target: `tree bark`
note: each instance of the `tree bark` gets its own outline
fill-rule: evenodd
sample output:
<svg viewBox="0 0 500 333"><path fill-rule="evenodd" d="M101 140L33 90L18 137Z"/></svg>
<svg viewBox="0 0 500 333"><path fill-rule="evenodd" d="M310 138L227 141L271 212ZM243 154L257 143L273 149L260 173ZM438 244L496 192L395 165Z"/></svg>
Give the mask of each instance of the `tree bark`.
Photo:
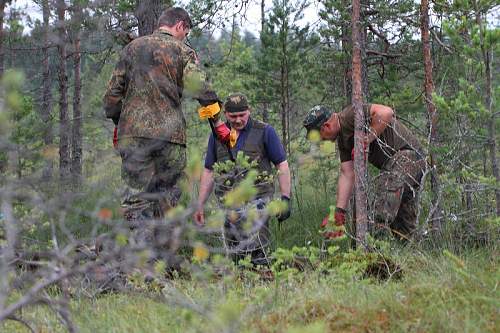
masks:
<svg viewBox="0 0 500 333"><path fill-rule="evenodd" d="M282 59L281 66L281 98L281 116L282 134L283 146L288 153L288 128L287 115L288 111L287 98L287 74L286 72L287 70L284 58ZM282 57L287 57L283 52Z"/></svg>
<svg viewBox="0 0 500 333"><path fill-rule="evenodd" d="M496 122L496 113L493 107L492 88L491 52L491 45L488 49L485 44L485 35L486 33L483 19L480 10L479 10L477 1L475 1L476 23L479 27L480 31L480 40L482 57L485 68L485 75L486 79L485 86L485 100L486 106L491 116L491 118L487 125L488 129L489 138L490 156L492 168L492 173L496 180L496 184L500 184L500 173L496 154L497 150L496 137L496 130L495 126ZM500 189L495 189L496 205L496 217L500 216Z"/></svg>
<svg viewBox="0 0 500 333"><path fill-rule="evenodd" d="M261 30L260 34L261 48L265 47L263 40L263 35L265 32L265 27L266 23L265 16L265 0L261 0ZM265 123L269 122L269 104L267 100L267 94L263 94L264 99L265 99L262 103L262 119Z"/></svg>
<svg viewBox="0 0 500 333"><path fill-rule="evenodd" d="M351 44L352 40L349 36L349 25L348 21L342 20L341 33L341 39L342 51L344 55L343 59L343 85L344 95L346 100L346 104L352 101L352 72L351 65L352 67ZM349 5L349 0L343 0L343 4L346 9Z"/></svg>
<svg viewBox="0 0 500 333"><path fill-rule="evenodd" d="M361 59L362 50L360 12L360 0L352 0L352 43L353 47L352 62L352 103L355 114L355 132L354 136L355 142L354 171L355 169L355 191L356 213L356 238L358 247L366 247L366 238L368 226L366 185L366 162L364 155L365 119L363 109L363 95L362 72L362 57Z"/></svg>
<svg viewBox="0 0 500 333"><path fill-rule="evenodd" d="M172 4L171 1L157 0L137 0L136 5L135 16L138 22L138 30L139 36L143 36L148 35L153 33L156 28L158 20L163 10L173 5Z"/></svg>
<svg viewBox="0 0 500 333"><path fill-rule="evenodd" d="M437 136L438 114L435 106L433 102L434 83L433 82L433 65L431 51L429 25L429 0L422 0L420 8L420 23L421 37L423 49L424 73L424 80L425 100L427 109L429 136L429 151L432 199L432 203L433 207L432 212L432 227L437 230L441 230L441 209L439 201L439 192L440 190L438 174L436 168L434 149L437 143Z"/></svg>
<svg viewBox="0 0 500 333"><path fill-rule="evenodd" d="M52 104L51 81L49 58L49 29L50 9L48 0L42 0L43 26L43 47L42 54L43 58L42 65L43 70L42 79L43 83L41 107L41 120L42 118L44 128L43 133L43 139L45 147L51 147L53 143L52 112ZM47 155L44 168L42 172L42 181L49 181L52 179L53 171L53 159Z"/></svg>
<svg viewBox="0 0 500 333"><path fill-rule="evenodd" d="M82 14L81 7L75 4L74 7L75 18L74 45L73 65L74 81L73 106L73 116L71 144L72 151L71 158L71 172L73 184L77 186L80 185L82 173L82 124L81 101L81 52L80 48L81 40L81 34L80 27L82 23Z"/></svg>
<svg viewBox="0 0 500 333"><path fill-rule="evenodd" d="M260 8L261 10L261 36L264 31L265 29L265 0L261 0ZM262 37L261 37L261 41L262 41Z"/></svg>
<svg viewBox="0 0 500 333"><path fill-rule="evenodd" d="M368 71L366 50L367 40L367 26L364 21L368 19L369 15L365 15L360 13L360 22L359 26L361 58L361 68L362 82L361 80L362 88L362 92L363 100L369 100L369 88ZM361 4L362 8L369 8L370 0L361 0Z"/></svg>
<svg viewBox="0 0 500 333"><path fill-rule="evenodd" d="M69 138L70 128L68 113L68 99L67 95L68 89L68 79L66 69L66 59L67 55L66 46L66 30L65 21L66 5L64 0L57 0L56 4L57 18L58 44L57 48L59 57L58 66L59 100L60 116L59 137L60 135L59 150L59 172L62 183L66 183L69 179L70 173L70 142Z"/></svg>
<svg viewBox="0 0 500 333"><path fill-rule="evenodd" d="M3 76L4 70L4 55L5 51L4 46L4 30L3 26L5 13L5 6L8 1L0 0L0 81ZM8 167L8 161L9 155L3 152L0 155L0 174L6 171Z"/></svg>
<svg viewBox="0 0 500 333"><path fill-rule="evenodd" d="M289 31L288 26L288 18L285 19L279 33L281 37L281 66L280 70L281 76L280 78L281 82L281 115L282 135L283 145L287 154L289 151L289 114L290 110L289 99L289 75L288 52L288 35ZM283 7L287 6L285 2L280 3ZM283 8L283 12L285 12L287 8Z"/></svg>
<svg viewBox="0 0 500 333"><path fill-rule="evenodd" d="M5 51L3 45L4 47L4 26L3 28L4 23L5 9L6 4L10 2L11 1L0 0L0 80L3 76L4 70L4 53Z"/></svg>

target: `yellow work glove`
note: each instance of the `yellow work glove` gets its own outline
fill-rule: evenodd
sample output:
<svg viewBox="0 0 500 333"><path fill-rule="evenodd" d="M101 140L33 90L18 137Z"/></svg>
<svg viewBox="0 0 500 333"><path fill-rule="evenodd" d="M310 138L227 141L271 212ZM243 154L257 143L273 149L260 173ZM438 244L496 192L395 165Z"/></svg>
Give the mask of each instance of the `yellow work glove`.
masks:
<svg viewBox="0 0 500 333"><path fill-rule="evenodd" d="M204 120L210 118L215 118L220 112L221 111L220 106L218 102L205 106L202 106L198 109L198 113L201 120Z"/></svg>

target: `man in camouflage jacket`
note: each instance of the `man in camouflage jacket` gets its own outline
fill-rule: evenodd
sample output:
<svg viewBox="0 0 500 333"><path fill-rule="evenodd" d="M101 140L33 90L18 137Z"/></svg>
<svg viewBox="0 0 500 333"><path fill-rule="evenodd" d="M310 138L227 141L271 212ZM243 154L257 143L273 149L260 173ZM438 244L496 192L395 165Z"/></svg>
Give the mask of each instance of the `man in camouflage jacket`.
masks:
<svg viewBox="0 0 500 333"><path fill-rule="evenodd" d="M186 123L181 107L181 101L185 84L190 83L190 87L199 86L204 80L202 73L198 70L196 53L184 41L192 26L190 16L183 8L169 8L163 12L158 22L158 28L153 34L135 39L122 50L119 60L114 70L104 97L104 107L107 118L111 118L117 127L118 137L117 147L122 160L122 175L127 187L122 203L125 220L129 222L132 228L137 227L145 220L162 218L168 209L175 206L180 196L180 190L177 185L186 163Z"/></svg>

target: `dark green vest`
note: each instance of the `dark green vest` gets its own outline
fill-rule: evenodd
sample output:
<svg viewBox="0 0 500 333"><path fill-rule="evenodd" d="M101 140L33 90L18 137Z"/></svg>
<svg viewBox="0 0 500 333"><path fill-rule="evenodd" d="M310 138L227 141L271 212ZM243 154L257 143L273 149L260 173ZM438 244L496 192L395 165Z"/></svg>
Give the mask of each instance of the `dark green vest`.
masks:
<svg viewBox="0 0 500 333"><path fill-rule="evenodd" d="M264 143L264 131L267 124L256 120L249 119L249 123L250 128L243 147L241 151L250 158L250 161L257 161L258 165L257 170L260 175L267 174L267 180L258 179L255 183L257 190L257 194L256 198L268 197L272 197L274 193L274 180L272 174L273 169L271 163L266 154ZM246 172L237 171L233 170L233 172L226 173L215 177L215 194L218 198L222 198L225 194L237 186L240 181L245 178ZM224 162L231 159L227 147L216 140L216 158L217 162ZM231 150L235 159L237 155L236 147Z"/></svg>

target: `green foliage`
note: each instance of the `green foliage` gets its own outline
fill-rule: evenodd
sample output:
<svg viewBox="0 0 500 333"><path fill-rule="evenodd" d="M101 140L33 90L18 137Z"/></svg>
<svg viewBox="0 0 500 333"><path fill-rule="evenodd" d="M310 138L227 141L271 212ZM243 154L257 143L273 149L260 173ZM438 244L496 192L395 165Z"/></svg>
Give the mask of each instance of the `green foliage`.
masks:
<svg viewBox="0 0 500 333"><path fill-rule="evenodd" d="M240 182L238 184L235 188L225 195L224 200L225 206L235 208L251 200L257 194L257 190L254 185L257 177L257 172L254 170L249 170L244 179Z"/></svg>
<svg viewBox="0 0 500 333"><path fill-rule="evenodd" d="M160 292L152 288L148 293L111 294L95 299L71 298L71 307L75 314L72 319L82 332L154 331L184 332L187 326L194 331L217 332L228 330L247 332L260 331L278 332L285 331L310 332L310 330L395 332L408 331L444 332L449 331L496 332L497 325L498 293L495 288L498 282L499 264L494 249L465 253L459 257L451 252L444 254L421 253L411 248L397 253L397 257L404 265L404 278L381 283L373 279L347 278L339 271L326 274L320 271L304 271L273 282L259 282L255 280L242 280L236 275L206 282L176 278L169 281ZM48 311L46 307L34 307L23 310L23 319L34 319L36 329L54 332L65 332L57 317ZM7 320L0 327L5 332L21 331L21 324ZM356 260L357 254L353 254L351 260ZM296 253L307 253L297 249Z"/></svg>
<svg viewBox="0 0 500 333"><path fill-rule="evenodd" d="M140 274L132 274L130 281L138 293L130 295L109 295L96 300L72 298L76 322L86 331L184 331L186 326L201 331L301 331L494 331L499 325L497 291L499 219L491 216L495 202L494 191L499 185L491 172L489 157L485 155L491 141L487 129L492 120L498 129L497 101L500 96L498 75L493 74L491 107L486 99L485 54L491 54L491 68L498 68L500 30L489 20L497 5L495 1L434 1L432 37L435 91L433 98L439 114L438 145L431 150L438 156L443 212L448 220L439 239L424 239L421 246L412 243L402 250L400 244L368 238L369 253L345 249L345 241L326 245L318 231L318 225L334 201L339 163L335 146L329 142L308 144L304 137L301 123L304 111L313 104L322 103L338 110L349 101L346 79L350 62L350 10L345 1L325 0L319 30L298 24L306 4L302 1L274 1L259 39L248 33L243 38L239 27L234 25L214 41L205 34L193 38L193 45L209 45L210 54L200 53L220 98L240 90L250 98L254 118L264 117L278 130L282 125L279 119L285 81L289 84L291 140L288 158L292 165L294 205L292 217L280 226L271 222L273 242L275 283L263 283L256 271L237 271L233 266L221 278L215 269L229 266L208 253L208 242L193 243L193 257L197 264L192 280L174 279L165 285L147 286ZM99 50L114 50L105 21L130 24L115 17L132 18L137 1L117 1L111 12L96 8L97 22L85 24L83 61L84 181L71 208L49 214L24 202L15 202L14 213L22 228L23 240L31 250L53 248L52 231L63 244L67 230L86 242L94 230L95 222L106 218L111 223L119 223L120 158L111 147L112 123L103 119L101 99L117 55ZM427 120L422 93L421 45L416 17L417 3L409 0L371 2L365 17L367 59L368 101L390 105L423 142L427 141ZM3 78L2 107L0 111L0 136L20 147L18 175L21 179L38 171L43 157L58 158L57 148L43 146L42 130L47 124L57 126L57 76L52 76L54 109L46 125L39 118L40 54L31 51L29 58L16 50L34 46L41 38L41 27L37 25L30 36L21 34L22 21L14 12L5 26L9 50L5 55L6 66L23 68L30 80L25 82L20 71L6 71ZM272 175L255 173L258 164L239 154L234 162L216 163L214 170L218 176L235 171L241 178L226 185L235 187L225 198L226 206L237 207L255 195L255 184L272 181ZM206 142L210 127L196 119L196 102L185 100L182 107L188 124L188 146L200 146ZM168 287L182 291L193 306L183 309L167 306L156 298L143 296L143 290L168 297ZM63 331L61 325L42 308L30 308L22 315L39 320L40 331ZM191 151L188 165L189 187L184 190L185 202L193 199L193 187L201 172L201 156ZM210 16L217 10L217 1L192 1L189 5L196 23ZM52 204L60 198L56 183L40 185L43 199ZM421 224L426 222L430 206L430 189L427 183L422 194ZM220 228L225 218L221 209L207 219L207 227ZM275 201L268 204L268 213L275 214L282 209L281 202ZM385 283L381 283L379 267L390 267ZM186 89L201 84L199 78L186 82ZM120 246L128 242L126 235L118 235L116 241ZM64 218L68 222L63 233L56 222ZM8 322L5 331L17 331L17 324ZM0 153L0 170L6 163L6 153ZM155 272L162 276L165 268L159 263ZM248 257L239 264L251 269ZM49 56L53 67L55 49L51 48ZM394 280L401 268L405 279ZM390 45L381 38L374 31L386 36ZM180 206L171 215L186 211ZM467 251L472 248L481 249L476 253ZM288 81L280 79L286 71Z"/></svg>
<svg viewBox="0 0 500 333"><path fill-rule="evenodd" d="M251 103L260 97L255 94L254 78L255 80L255 48L245 44L240 35L240 31L237 26L234 26L229 40L220 40L218 45L222 58L211 71L211 78L214 83L214 88L222 100L231 93L240 92L244 93L250 99L250 105L254 105Z"/></svg>
<svg viewBox="0 0 500 333"><path fill-rule="evenodd" d="M218 181L223 183L218 185L229 191L225 196L224 200L225 206L234 208L254 198L257 193L257 187L260 184L273 182L273 175L268 173L267 171L259 172L257 169L259 163L255 160L251 160L249 156L245 155L243 151L238 151L236 159L234 161L228 160L215 163L213 168L217 183Z"/></svg>
<svg viewBox="0 0 500 333"><path fill-rule="evenodd" d="M20 92L24 77L21 72L11 71L7 71L2 80L2 85L3 89L2 94L4 100L4 104L0 110L0 136L9 136L12 129L16 113L21 110L22 97Z"/></svg>
<svg viewBox="0 0 500 333"><path fill-rule="evenodd" d="M253 169L257 168L258 164L256 160L251 161L249 156L245 155L243 151L238 151L235 161L228 160L226 161L221 161L214 164L213 169L217 176L219 175L227 173L237 169L241 172L244 172Z"/></svg>

